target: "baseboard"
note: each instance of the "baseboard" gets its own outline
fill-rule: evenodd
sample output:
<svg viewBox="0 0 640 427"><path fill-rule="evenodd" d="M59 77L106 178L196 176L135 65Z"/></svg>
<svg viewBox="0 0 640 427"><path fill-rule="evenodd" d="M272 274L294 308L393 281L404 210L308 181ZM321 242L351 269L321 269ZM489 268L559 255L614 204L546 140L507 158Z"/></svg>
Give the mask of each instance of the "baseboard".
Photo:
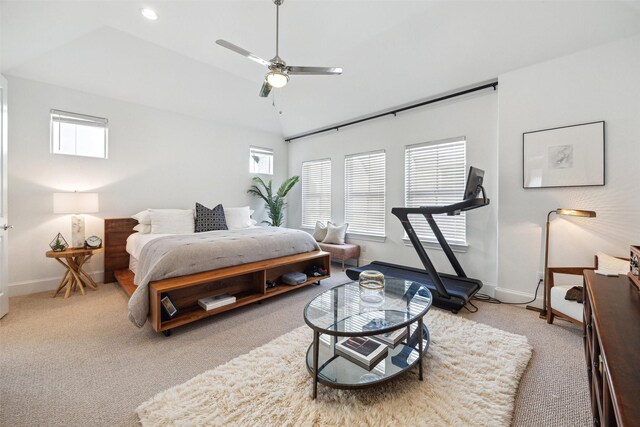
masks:
<svg viewBox="0 0 640 427"><path fill-rule="evenodd" d="M495 297L497 286L494 284L483 283L483 287L481 288L479 292L483 294L487 295L491 297Z"/></svg>
<svg viewBox="0 0 640 427"><path fill-rule="evenodd" d="M59 286L62 276L55 277L11 283L10 282L8 293L9 297L33 294L36 293L50 291L54 291ZM102 283L104 276L104 272L101 271L89 273L96 283Z"/></svg>
<svg viewBox="0 0 640 427"><path fill-rule="evenodd" d="M504 302L515 303L522 303L522 305L530 305L539 308L543 308L543 300L542 296L538 296L533 302L527 303L527 301L531 301L533 297L533 294L522 292L504 288L496 287L495 290L495 297L500 300Z"/></svg>

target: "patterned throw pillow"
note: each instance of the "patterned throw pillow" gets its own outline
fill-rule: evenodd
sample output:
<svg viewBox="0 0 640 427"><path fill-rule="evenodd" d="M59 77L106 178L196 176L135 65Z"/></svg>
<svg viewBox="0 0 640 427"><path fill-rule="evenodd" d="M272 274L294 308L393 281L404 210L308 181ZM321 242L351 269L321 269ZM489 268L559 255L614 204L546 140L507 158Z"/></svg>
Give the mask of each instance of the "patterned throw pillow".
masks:
<svg viewBox="0 0 640 427"><path fill-rule="evenodd" d="M222 204L219 204L211 210L202 204L196 203L195 233L219 230L228 230L227 226L224 211Z"/></svg>

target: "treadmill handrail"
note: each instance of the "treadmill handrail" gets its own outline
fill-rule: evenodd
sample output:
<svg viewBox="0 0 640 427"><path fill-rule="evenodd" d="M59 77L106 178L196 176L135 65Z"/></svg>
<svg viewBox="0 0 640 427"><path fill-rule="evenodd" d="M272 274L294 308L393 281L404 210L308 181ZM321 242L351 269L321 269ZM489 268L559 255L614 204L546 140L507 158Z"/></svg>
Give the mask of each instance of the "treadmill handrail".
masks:
<svg viewBox="0 0 640 427"><path fill-rule="evenodd" d="M438 206L424 206L409 208L411 207L395 207L391 209L393 214L399 213L408 214L445 214L454 215L459 212L466 211L482 207L490 204L490 199L477 198L475 199L465 200L450 205Z"/></svg>

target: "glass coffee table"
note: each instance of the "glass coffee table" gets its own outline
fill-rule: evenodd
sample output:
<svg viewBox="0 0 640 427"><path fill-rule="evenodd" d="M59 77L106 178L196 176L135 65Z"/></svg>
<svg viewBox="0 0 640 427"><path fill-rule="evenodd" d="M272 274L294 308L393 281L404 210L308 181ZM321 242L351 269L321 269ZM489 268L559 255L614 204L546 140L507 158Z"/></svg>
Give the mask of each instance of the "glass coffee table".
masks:
<svg viewBox="0 0 640 427"><path fill-rule="evenodd" d="M313 388L313 400L317 397L317 383L336 388L349 389L363 388L386 382L409 370L417 364L419 371L419 380L423 379L422 357L429 347L429 330L423 322L423 318L432 305L432 295L426 287L414 282L391 278L386 278L385 283L385 294L383 302L373 305L360 300L360 290L357 282L346 283L328 290L318 295L305 306L304 313L304 320L314 333L313 341L308 350L306 360L308 370L314 379ZM407 333L403 339L394 346L388 345L388 354L369 370L336 353L336 343L348 337L369 337L393 332L406 327Z"/></svg>

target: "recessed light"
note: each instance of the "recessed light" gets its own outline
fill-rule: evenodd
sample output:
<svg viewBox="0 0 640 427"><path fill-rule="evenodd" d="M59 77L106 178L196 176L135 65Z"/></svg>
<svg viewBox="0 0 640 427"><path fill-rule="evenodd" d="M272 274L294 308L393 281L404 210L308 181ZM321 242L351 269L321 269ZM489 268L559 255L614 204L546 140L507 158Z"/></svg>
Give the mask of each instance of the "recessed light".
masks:
<svg viewBox="0 0 640 427"><path fill-rule="evenodd" d="M141 14L146 18L150 20L157 20L158 18L158 14L153 10L148 8L145 8L141 9Z"/></svg>

